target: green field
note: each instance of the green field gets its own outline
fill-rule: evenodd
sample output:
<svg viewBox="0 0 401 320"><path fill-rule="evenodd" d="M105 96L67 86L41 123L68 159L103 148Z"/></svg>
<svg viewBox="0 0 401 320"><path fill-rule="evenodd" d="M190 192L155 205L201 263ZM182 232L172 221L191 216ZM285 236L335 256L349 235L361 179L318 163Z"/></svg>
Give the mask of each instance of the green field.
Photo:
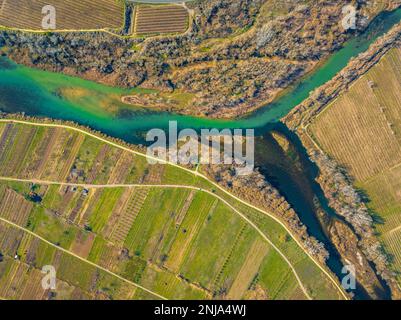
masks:
<svg viewBox="0 0 401 320"><path fill-rule="evenodd" d="M13 223L50 242L54 246L37 256L22 247L22 242L13 242L16 251L23 252L18 263L40 266L39 261L56 264L61 279L84 291L89 298L97 298L98 294L107 299L127 298L132 299L165 297L171 299L209 299L216 298L241 299L307 299L288 262L293 266L309 296L315 299L341 299L340 293L329 278L304 252L281 225L268 216L232 198L205 179L171 165L150 165L143 156L116 147L71 129L43 127L21 124L0 123L0 163L2 170L0 181L0 218L4 219L3 224ZM153 294L140 289L122 293L120 288L98 287L109 281L93 274L97 267L110 271L109 277L119 277L150 290ZM8 156L16 147L22 155L17 163ZM0 272L0 278L10 282L8 274ZM5 298L19 298L22 296L6 293ZM277 248L273 248L266 239L270 240ZM287 263L277 249L287 258ZM0 252L7 251L0 245ZM68 274L70 267L75 271ZM236 209L229 207L225 201Z"/></svg>

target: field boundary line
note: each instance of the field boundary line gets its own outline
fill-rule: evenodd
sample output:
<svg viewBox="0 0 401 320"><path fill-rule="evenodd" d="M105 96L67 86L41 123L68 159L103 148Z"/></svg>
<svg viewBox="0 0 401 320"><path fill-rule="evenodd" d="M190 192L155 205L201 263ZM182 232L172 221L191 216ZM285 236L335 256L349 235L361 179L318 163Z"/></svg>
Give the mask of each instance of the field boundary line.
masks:
<svg viewBox="0 0 401 320"><path fill-rule="evenodd" d="M94 263L79 256L68 250L54 244L33 232L10 221L0 216L0 221L1 221L11 226L27 233L34 237L35 237L49 245L58 249L59 250L72 256L105 272L123 281L143 290L163 300L168 300L168 299L148 289L121 276L109 270Z"/></svg>
<svg viewBox="0 0 401 320"><path fill-rule="evenodd" d="M111 34L121 38L125 37L109 30L117 30L117 32L124 29L125 25L125 21L127 6L124 0L117 0L121 7L122 11L122 25L118 28L112 28L114 27L106 28L84 29L59 29L51 30L53 29L45 30L41 29L39 30L24 28L10 27L0 24L0 30L23 32L24 33L42 34L53 33L74 33L85 32L83 33L103 32ZM6 0L4 0L0 8L0 12L3 11Z"/></svg>
<svg viewBox="0 0 401 320"><path fill-rule="evenodd" d="M45 123L41 123L23 120L5 119L0 119L0 123L16 123L44 127L58 127L79 132L115 147L136 155L153 160L162 164L167 164L190 173L205 180L233 199L263 214L268 216L276 222L281 225L297 244L305 253L319 268L329 279L339 291L346 301L350 299L339 284L320 263L316 261L314 257L306 250L300 242L283 222L273 214L247 202L232 194L224 188L201 173L181 166L177 164L154 157L146 154L121 145L117 143L89 132L80 128L77 128L69 125Z"/></svg>
<svg viewBox="0 0 401 320"><path fill-rule="evenodd" d="M191 25L193 21L193 10L191 10L183 3L174 3L174 5L182 7L188 12L188 18L186 30L185 32L175 32L163 34L157 34L153 36L148 36L138 35L136 32L136 23L137 7L140 3L134 4L133 14L134 20L132 26L132 30L131 34L124 35L117 33L125 28L125 19L127 7L122 1L123 7L123 12L122 16L123 24L120 28L106 28L84 29L60 29L50 30L22 28L12 27L5 26L0 24L0 30L35 34L38 35L43 35L49 33L61 34L70 33L91 33L100 32L109 34L123 40L126 39L144 38L145 39L152 38L165 37L177 35L186 35L191 29ZM166 6L170 3L165 3ZM145 3L151 5L151 3Z"/></svg>
<svg viewBox="0 0 401 320"><path fill-rule="evenodd" d="M389 236L398 231L401 229L401 225L398 225L398 226L394 228L383 233L383 236Z"/></svg>
<svg viewBox="0 0 401 320"><path fill-rule="evenodd" d="M388 168L386 168L375 174L369 178L363 181L363 183L368 183L372 181L382 174L389 173L393 170L398 168L401 167L401 162L400 162Z"/></svg>
<svg viewBox="0 0 401 320"><path fill-rule="evenodd" d="M363 79L366 77L366 73L364 73L350 84L348 87L340 91L338 95L333 99L328 102L327 104L322 107L314 117L309 120L308 119L308 123L306 127L302 127L306 128L315 121L324 113L331 107L341 98L348 92L357 84L359 80ZM378 63L379 63L381 59L377 62Z"/></svg>
<svg viewBox="0 0 401 320"><path fill-rule="evenodd" d="M284 260L289 266L297 280L300 286L306 297L310 300L313 300L308 293L297 273L295 268L285 255L281 251L253 222L242 213L231 205L226 200L210 191L205 189L193 186L183 185L173 185L169 184L165 185L159 184L155 185L135 184L119 184L97 185L83 184L65 183L61 183L54 181L44 181L32 179L19 179L15 178L0 177L0 180L4 181L8 181L30 183L48 185L67 186L76 187L91 188L95 188L99 189L104 188L162 188L170 189L172 188L183 189L188 189L206 193L212 196L218 200L222 202L232 210L244 220L251 226L261 235L263 239L267 241L272 247Z"/></svg>
<svg viewBox="0 0 401 320"><path fill-rule="evenodd" d="M272 246L288 265L293 273L301 289L309 300L312 300L297 273L296 269L280 249L247 217L223 198L208 190L201 188L187 185L161 184L150 185L146 184L112 184L102 185L80 184L52 181L29 179L23 179L4 177L0 176L0 181L20 182L27 183L73 187L79 187L91 189L99 189L122 188L161 188L170 189L172 188L193 190L206 193L210 195L223 203L238 215L257 231L268 244Z"/></svg>
<svg viewBox="0 0 401 320"><path fill-rule="evenodd" d="M128 36L120 35L111 31L114 28L110 28L88 29L67 29L45 30L24 29L20 29L22 28L9 27L2 25L0 25L0 31L12 31L26 33L37 34L41 35L51 33L59 34L70 33L89 33L102 32L110 34L122 39L127 38L132 36Z"/></svg>

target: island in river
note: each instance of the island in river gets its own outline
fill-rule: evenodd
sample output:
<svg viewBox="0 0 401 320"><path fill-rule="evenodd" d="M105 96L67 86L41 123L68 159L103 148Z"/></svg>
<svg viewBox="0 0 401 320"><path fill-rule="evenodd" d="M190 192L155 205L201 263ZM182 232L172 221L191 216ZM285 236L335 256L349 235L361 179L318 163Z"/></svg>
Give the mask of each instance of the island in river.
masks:
<svg viewBox="0 0 401 320"><path fill-rule="evenodd" d="M124 105L120 100L122 95L132 95L132 89L113 88L66 76L22 67L3 59L0 80L2 84L1 109L9 113L22 112L28 115L74 121L131 143L142 143L143 133L152 128L166 128L169 120L177 120L181 128L257 128L261 135L281 130L271 124L279 119L308 96L309 92L328 81L349 62L352 57L364 51L381 35L388 31L394 24L399 22L401 13L397 11L380 15L364 32L346 42L343 48L328 57L331 51L338 49L350 35L345 35L339 43L332 43L327 52L320 47L315 48L325 62L278 100L257 112L245 118L231 121L225 120L213 120L153 111L143 108ZM261 171L297 212L309 233L327 246L331 254L328 266L340 277L342 267L341 254L330 244L330 240L316 214L321 209L329 211L321 192L314 183L314 176L301 177L293 172L282 172L279 167L283 165L283 155L267 162L262 153L259 164ZM21 37L4 31L4 42L7 54L16 61L56 71L79 75L91 79L90 72L80 74L64 67L64 61L55 63L51 54L47 55L41 53L41 46L28 45L38 35L28 35ZM242 108L240 103L242 91L233 105L229 98L224 104L219 100L209 100L209 96L197 97L204 107L194 105L202 114L215 117L239 115L253 110L256 105ZM157 95L161 87L166 86L165 95L172 95L177 91L176 95L165 99L191 100L190 94L199 94L196 90L191 91L183 98L182 86L178 85L168 88L174 83L171 79L155 84L148 79L141 84L142 89L134 89L136 94L144 97ZM67 46L66 42L78 36L84 39L89 35L65 35L54 34L40 36L41 41L55 41L54 46ZM373 298L389 296L386 286L378 278L376 288L363 290L356 294L365 297L370 294ZM236 62L228 69L220 65L217 69L229 70L219 80L226 78L235 79L231 70L240 70L241 74L253 76L249 71L249 66L240 66L241 57L235 57ZM289 58L300 58L287 56L283 57L279 54L279 61L273 64L280 69L290 71L285 66ZM304 67L304 72L295 72L296 76L283 84L284 88L314 67ZM180 53L171 50L175 55L177 68L190 62L179 62ZM203 68L201 74L213 74L217 71L209 65L207 73ZM263 88L257 89L274 97L270 88ZM192 74L184 79L197 79L195 83L202 83L202 79L194 78ZM296 14L307 12L307 8L297 8ZM100 81L109 83L105 75L100 74ZM81 45L85 49L96 38ZM156 62L158 57L148 57L149 61ZM155 41L147 41L145 45L155 45ZM242 99L246 101L252 101L246 94ZM276 60L269 58L267 62L262 59L265 63L272 63ZM31 60L35 50L36 57L34 64ZM138 83L128 81L126 85L137 85ZM240 86L249 90L243 83L241 78ZM227 49L228 53L232 54L235 49ZM200 91L211 94L200 86ZM257 147L261 150L264 143L260 143ZM194 113L185 111L172 109L184 113ZM316 56L311 62L317 63ZM271 69L262 69L265 73ZM264 96L260 101L267 101ZM210 105L203 103L213 101ZM251 59L248 55L243 59ZM301 190L301 198L297 193ZM202 49L207 52L214 51ZM291 140L289 133L287 139ZM276 135L274 139L279 142ZM295 152L286 150L291 154ZM160 52L152 48L154 52Z"/></svg>

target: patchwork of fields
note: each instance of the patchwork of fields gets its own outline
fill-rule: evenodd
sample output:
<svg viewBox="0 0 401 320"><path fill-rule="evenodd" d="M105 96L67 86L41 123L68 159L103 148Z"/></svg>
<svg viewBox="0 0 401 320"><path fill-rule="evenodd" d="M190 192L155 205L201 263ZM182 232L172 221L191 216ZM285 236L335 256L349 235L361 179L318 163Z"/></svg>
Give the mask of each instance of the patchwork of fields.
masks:
<svg viewBox="0 0 401 320"><path fill-rule="evenodd" d="M158 298L143 290L112 275L92 265L84 263L78 259L21 230L0 221L0 297L7 299L25 299L34 300L55 298L60 299L106 299L112 296L116 299L150 298L155 299ZM41 285L43 275L40 270L46 265L53 265L57 271L57 296L51 290L44 290Z"/></svg>
<svg viewBox="0 0 401 320"><path fill-rule="evenodd" d="M189 20L189 13L183 6L171 4L172 5L138 5L136 8L134 32L138 35L156 34L171 33L181 33L187 31Z"/></svg>
<svg viewBox="0 0 401 320"><path fill-rule="evenodd" d="M13 28L35 30L42 30L42 22L44 15L42 12L42 8L47 5L52 5L56 10L56 29L61 30L86 30L112 28L122 28L124 21L124 5L122 1L118 0L82 0L78 1L74 0L13 0L0 0L0 25L3 26Z"/></svg>
<svg viewBox="0 0 401 320"><path fill-rule="evenodd" d="M370 199L369 208L383 220L377 225L378 232L388 251L392 256L395 271L401 272L401 126L401 48L396 48L391 51L372 69L352 86L349 91L322 112L309 128L310 134L321 147L325 151L348 169L351 174L356 180L356 186L366 191Z"/></svg>
<svg viewBox="0 0 401 320"><path fill-rule="evenodd" d="M280 225L269 217L231 198L203 179L181 169L168 165L149 165L144 157L116 147L72 129L11 123L0 123L0 221L5 225L13 223L52 243L54 252L60 247L70 253L67 267L53 254L47 261L60 269L60 279L70 284L76 283L64 280L66 269L74 269L73 277L77 283L75 291L92 298L156 298L144 290L132 288L124 292L101 285L92 272L85 271L88 266L108 270L165 298L184 299L238 298L253 299L306 299L305 295L288 262L293 266L309 296L318 299L338 299L342 296L330 280L303 251ZM37 269L43 265L38 254L20 240L12 240L5 234L0 245L0 252L13 264L29 265ZM3 270L0 261L0 280L9 283L12 279L10 273ZM262 237L261 232L287 257L287 262L273 246ZM6 291L0 295L9 298L22 297ZM43 298L45 293L36 292L36 298ZM20 252L18 260L14 259L15 252ZM74 260L74 255L84 260ZM17 232L25 237L23 230ZM242 212L244 216L239 215L235 210Z"/></svg>

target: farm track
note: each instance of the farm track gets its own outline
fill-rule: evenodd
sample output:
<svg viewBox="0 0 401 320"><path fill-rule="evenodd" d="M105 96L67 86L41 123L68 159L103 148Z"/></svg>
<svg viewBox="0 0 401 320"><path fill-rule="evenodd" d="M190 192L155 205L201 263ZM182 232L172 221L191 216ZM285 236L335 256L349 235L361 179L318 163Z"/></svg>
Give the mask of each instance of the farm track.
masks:
<svg viewBox="0 0 401 320"><path fill-rule="evenodd" d="M42 123L20 120L0 119L0 123L16 123L34 126L54 128L62 128L76 131L98 140L136 155L164 164L168 164L179 169L190 173L197 177L206 181L225 194L236 201L269 217L277 223L288 233L298 246L324 274L332 283L344 299L348 300L348 297L335 279L303 246L300 242L283 222L273 214L251 204L232 194L215 182L211 180L200 172L189 169L176 164L161 160L155 157L153 157L111 141L105 138L100 137L83 129L78 128L67 125L46 123ZM286 262L289 265L306 296L310 298L299 277L295 269L290 262L284 255L266 236L256 225L224 199L218 196L212 192L204 189L203 191L221 199L226 205L239 215L246 221L269 243L277 250ZM185 188L195 190L203 190L196 187L188 186L178 186ZM131 185L134 186L145 187L142 185ZM164 184L158 187L166 187ZM151 185L151 187L157 187L157 185L155 186ZM109 185L105 185L106 189ZM70 184L75 186L77 184Z"/></svg>
<svg viewBox="0 0 401 320"><path fill-rule="evenodd" d="M137 188L177 188L195 190L206 193L214 197L219 200L227 206L237 214L256 230L262 237L265 240L274 248L290 267L300 286L306 297L310 300L312 299L303 285L301 280L298 275L295 269L291 263L281 251L277 246L276 247L259 228L243 214L231 205L225 200L221 197L217 195L212 192L198 187L182 185L154 185L132 184L99 185L79 184L58 182L50 181L35 180L18 179L14 178L0 177L0 180L6 181L21 182L39 184L50 185L71 186L96 189L113 188L129 187L130 188L134 187ZM118 234L116 235L120 238Z"/></svg>
<svg viewBox="0 0 401 320"><path fill-rule="evenodd" d="M401 81L399 75L399 71L401 67L401 48L397 47L387 52L369 71L352 83L348 90L322 109L311 122L302 128L308 138L321 153L329 155L347 169L353 179L355 188L364 190L369 199L367 206L382 219L382 223L374 224L386 252L392 256L391 265L395 272L400 272L401 266L401 217L400 213L401 197L401 191L399 183L401 175L400 161L401 157Z"/></svg>
<svg viewBox="0 0 401 320"><path fill-rule="evenodd" d="M387 234L389 235L398 231L401 230L401 225L399 226L398 226L386 232L386 234Z"/></svg>
<svg viewBox="0 0 401 320"><path fill-rule="evenodd" d="M163 300L167 300L166 298L150 290L119 275L88 260L83 258L76 254L59 246L56 245L42 237L29 230L1 217L0 216L0 221L13 227L24 232L29 234L34 237L46 243L46 244L56 248L61 251L80 260L80 261L84 262L117 278L123 281L141 289Z"/></svg>

